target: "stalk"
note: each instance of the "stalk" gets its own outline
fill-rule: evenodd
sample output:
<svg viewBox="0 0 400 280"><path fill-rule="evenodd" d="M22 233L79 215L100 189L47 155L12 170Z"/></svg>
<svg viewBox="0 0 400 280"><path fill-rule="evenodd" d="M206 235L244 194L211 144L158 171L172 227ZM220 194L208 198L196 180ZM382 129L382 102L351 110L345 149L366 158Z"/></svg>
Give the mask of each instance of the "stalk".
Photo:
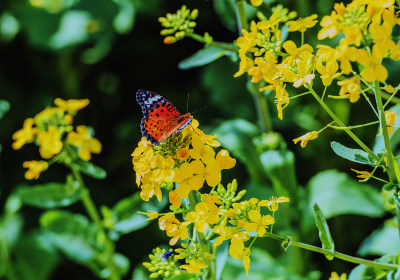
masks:
<svg viewBox="0 0 400 280"><path fill-rule="evenodd" d="M346 128L345 124L339 119L336 115L321 99L311 86L307 87L313 96L321 106L331 117L339 126L339 127L343 127L345 132L366 152L374 159L378 162L380 160L378 156L373 153L349 128Z"/></svg>
<svg viewBox="0 0 400 280"><path fill-rule="evenodd" d="M337 252L333 252L329 250L303 243L294 241L290 241L290 246L294 246L300 248L315 252L322 254L327 254L332 255L336 258L344 260L348 262L365 265L373 267L384 270L397 270L400 266L398 265L382 263L368 260L356 257L341 253ZM267 232L264 236L283 242L288 240L286 238Z"/></svg>
<svg viewBox="0 0 400 280"><path fill-rule="evenodd" d="M97 228L105 238L105 251L107 257L107 261L106 265L110 271L110 275L109 279L114 280L120 280L121 278L118 268L115 263L114 260L115 247L113 242L110 240L105 232L101 219L93 202L90 196L89 190L85 186L79 171L72 169L75 177L79 184L79 187L83 189L82 202L88 214L92 220L95 224Z"/></svg>

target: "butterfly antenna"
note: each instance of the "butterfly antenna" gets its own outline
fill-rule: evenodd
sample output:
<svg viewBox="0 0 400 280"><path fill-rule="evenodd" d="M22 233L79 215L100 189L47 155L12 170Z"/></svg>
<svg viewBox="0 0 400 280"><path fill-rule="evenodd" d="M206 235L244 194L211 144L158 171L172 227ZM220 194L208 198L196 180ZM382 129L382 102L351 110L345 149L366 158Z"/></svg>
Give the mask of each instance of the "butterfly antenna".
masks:
<svg viewBox="0 0 400 280"><path fill-rule="evenodd" d="M206 107L208 106L204 106L204 107L197 110L191 113L193 116L193 114L201 111L208 108Z"/></svg>

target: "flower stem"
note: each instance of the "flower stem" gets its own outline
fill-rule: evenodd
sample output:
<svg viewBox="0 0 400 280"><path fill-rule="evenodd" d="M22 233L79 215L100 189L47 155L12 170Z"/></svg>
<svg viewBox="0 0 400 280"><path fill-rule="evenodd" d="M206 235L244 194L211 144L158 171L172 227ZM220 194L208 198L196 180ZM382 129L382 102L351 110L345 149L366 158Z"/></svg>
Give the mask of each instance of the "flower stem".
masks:
<svg viewBox="0 0 400 280"><path fill-rule="evenodd" d="M5 269L5 275L6 279L11 280L17 280L18 278L14 269L14 267L11 261L8 249L8 246L6 238L4 231L0 228L0 249L2 249L0 252L0 258L5 261L5 264L3 264Z"/></svg>
<svg viewBox="0 0 400 280"><path fill-rule="evenodd" d="M259 121L260 131L263 133L267 133L273 131L272 126L272 124L267 104L265 96L260 92L260 89L259 84L254 84L252 83L251 85L253 89L253 95Z"/></svg>
<svg viewBox="0 0 400 280"><path fill-rule="evenodd" d="M253 94L255 104L259 121L259 124L261 133L266 133L272 131L272 124L265 96L260 92L260 88L258 83L251 83L251 90ZM242 29L248 29L248 25L244 7L244 1L238 0L236 3L236 8L237 12L239 35Z"/></svg>
<svg viewBox="0 0 400 280"><path fill-rule="evenodd" d="M379 82L375 80L374 84L374 88L376 103L378 109L379 119L383 137L386 154L387 160L388 173L389 179L392 184L397 184L400 180L400 178L396 177L393 154L391 148L390 144L390 140L388 131L386 121L384 109L382 101L381 91L379 86Z"/></svg>
<svg viewBox="0 0 400 280"><path fill-rule="evenodd" d="M328 106L322 101L318 95L310 85L308 88L311 93L317 101L323 108L331 117L340 127L346 127L344 124ZM350 129L346 129L343 130L359 145L359 146L373 158L377 161L379 161L379 157L372 152Z"/></svg>
<svg viewBox="0 0 400 280"><path fill-rule="evenodd" d="M290 241L290 246L293 246L311 251L323 254L327 254L332 255L336 258L338 258L352 263L361 264L373 267L384 270L395 270L400 268L400 265L389 264L372 261L352 256L337 252L333 252L329 250L303 243L294 241ZM287 240L285 238L268 232L263 236L269 237L282 242Z"/></svg>
<svg viewBox="0 0 400 280"><path fill-rule="evenodd" d="M114 243L108 238L103 226L101 219L95 206L90 196L89 190L86 187L80 174L76 169L72 169L74 175L81 189L83 189L82 202L88 214L95 224L98 230L105 238L105 248L107 259L106 265L110 271L109 279L113 280L117 280L121 279L118 269L114 261Z"/></svg>
<svg viewBox="0 0 400 280"><path fill-rule="evenodd" d="M236 2L236 6L238 26L238 32L241 36L242 32L242 29L248 29L247 17L246 16L244 2L243 0L237 0Z"/></svg>
<svg viewBox="0 0 400 280"><path fill-rule="evenodd" d="M237 53L237 50L232 44L215 41L210 42L206 42L206 41L203 36L193 33L191 33L186 35L197 41L201 43L207 44L211 46L214 46L219 48L230 52Z"/></svg>

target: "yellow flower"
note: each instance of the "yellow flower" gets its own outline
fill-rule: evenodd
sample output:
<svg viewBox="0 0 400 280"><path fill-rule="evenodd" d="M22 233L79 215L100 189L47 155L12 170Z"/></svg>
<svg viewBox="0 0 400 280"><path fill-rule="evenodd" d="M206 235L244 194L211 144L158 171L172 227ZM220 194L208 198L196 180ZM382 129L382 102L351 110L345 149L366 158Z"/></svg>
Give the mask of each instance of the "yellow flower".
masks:
<svg viewBox="0 0 400 280"><path fill-rule="evenodd" d="M297 63L297 72L294 78L293 82L293 86L297 88L305 84L311 84L311 83L315 76L315 74L311 74L314 69L314 67L313 63L314 57L311 53L306 52L302 54L300 59Z"/></svg>
<svg viewBox="0 0 400 280"><path fill-rule="evenodd" d="M12 140L13 138L14 142L12 145L13 149L17 150L21 148L25 144L33 141L34 137L37 133L37 129L33 127L35 121L31 118L29 118L25 120L23 124L23 128L17 131L12 135Z"/></svg>
<svg viewBox="0 0 400 280"><path fill-rule="evenodd" d="M140 180L144 175L145 174L150 171L151 167L151 164L154 153L153 149L149 148L150 149L145 149L141 154L137 154L132 158L132 162L134 166L134 169L136 173L136 182L139 187L140 183Z"/></svg>
<svg viewBox="0 0 400 280"><path fill-rule="evenodd" d="M170 191L169 194L169 201L175 208L179 208L181 206L182 202L179 196L176 191Z"/></svg>
<svg viewBox="0 0 400 280"><path fill-rule="evenodd" d="M263 0L250 0L251 5L255 6L256 7L260 6L263 2Z"/></svg>
<svg viewBox="0 0 400 280"><path fill-rule="evenodd" d="M347 280L347 275L344 273L341 274L339 278L339 276L338 273L334 272L332 272L330 277L329 280Z"/></svg>
<svg viewBox="0 0 400 280"><path fill-rule="evenodd" d="M341 75L341 73L337 73L338 67L338 63L334 60L332 60L327 62L325 67L322 63L322 61L318 61L316 67L317 71L320 73L323 84L325 87L329 86L332 82L332 80Z"/></svg>
<svg viewBox="0 0 400 280"><path fill-rule="evenodd" d="M60 108L69 113L74 115L78 110L82 109L88 105L89 103L89 99L73 99L67 100L67 101L60 98L56 98L54 102L55 105Z"/></svg>
<svg viewBox="0 0 400 280"><path fill-rule="evenodd" d="M386 123L388 126L388 128L387 129L389 134L393 133L394 129L394 123L396 119L396 114L395 112L385 111L385 115Z"/></svg>
<svg viewBox="0 0 400 280"><path fill-rule="evenodd" d="M372 174L370 172L366 171L359 171L354 169L350 169L353 171L357 173L357 178L361 178L363 180L359 180L359 182L365 182L369 180L371 178Z"/></svg>
<svg viewBox="0 0 400 280"><path fill-rule="evenodd" d="M49 125L48 131L39 131L37 136L37 140L40 146L39 151L42 158L48 159L59 153L62 149L63 145L63 143L60 138L61 138L61 133L57 128L57 127L51 125L50 127Z"/></svg>
<svg viewBox="0 0 400 280"><path fill-rule="evenodd" d="M230 156L228 151L224 149L223 149L219 151L216 157L216 159L219 165L221 170L224 169L230 169L234 167L236 163L236 159L235 159L231 157Z"/></svg>
<svg viewBox="0 0 400 280"><path fill-rule="evenodd" d="M195 160L190 163L184 162L179 169L175 170L174 182L180 183L179 184L176 190L175 190L179 197L183 199L187 198L190 191L193 190L199 190L203 186L205 179L203 175L204 171L204 167L203 163L199 160Z"/></svg>
<svg viewBox="0 0 400 280"><path fill-rule="evenodd" d="M278 117L281 121L283 118L283 111L289 103L290 101L289 95L285 88L286 86L287 85L280 86L282 85L276 85L275 90L276 94L275 98L275 102L277 107L278 115Z"/></svg>
<svg viewBox="0 0 400 280"><path fill-rule="evenodd" d="M189 273L199 273L201 269L205 268L207 267L201 259L196 259L188 261L190 262L188 263L190 264L186 264L179 266L180 268L185 270Z"/></svg>
<svg viewBox="0 0 400 280"><path fill-rule="evenodd" d="M345 79L341 81L338 81L337 84L342 87L341 88L339 94L340 96L344 96L348 97L350 102L354 103L358 101L360 97L360 79L355 76L348 79Z"/></svg>
<svg viewBox="0 0 400 280"><path fill-rule="evenodd" d="M218 222L219 218L218 207L209 209L205 202L198 202L195 207L195 211L189 212L186 216L186 218L189 222L194 223L196 230L203 233L209 228L209 224L214 224Z"/></svg>
<svg viewBox="0 0 400 280"><path fill-rule="evenodd" d="M171 156L169 156L165 158L159 154L156 155L156 156L152 158L151 165L151 167L154 171L154 176L158 177L159 180L164 181L171 182L174 176L174 172L173 168L175 164L175 162Z"/></svg>
<svg viewBox="0 0 400 280"><path fill-rule="evenodd" d="M301 141L301 147L304 148L305 148L308 142L308 141L316 139L318 137L318 133L317 131L313 131L295 139L293 139L294 144L297 144L297 142Z"/></svg>
<svg viewBox="0 0 400 280"><path fill-rule="evenodd" d="M229 249L229 255L236 259L238 259L242 261L247 275L250 268L250 254L251 252L249 248L244 247L244 242L239 239L233 238L232 237L231 242Z"/></svg>
<svg viewBox="0 0 400 280"><path fill-rule="evenodd" d="M304 32L307 30L305 29L312 28L318 21L315 19L319 16L316 14L314 14L310 16L305 18L300 18L294 21L289 21L285 24L289 25L289 29L288 30L289 32L296 31Z"/></svg>
<svg viewBox="0 0 400 280"><path fill-rule="evenodd" d="M45 161L37 161L33 160L35 161L26 161L23 163L23 167L28 169L25 173L25 177L27 180L38 179L41 173L42 172L48 169L48 163Z"/></svg>
<svg viewBox="0 0 400 280"><path fill-rule="evenodd" d="M338 19L337 15L335 11L332 11L332 14L329 16L324 16L320 22L321 27L323 28L319 31L317 36L319 40L322 40L328 37L332 38L338 34L339 33L338 24Z"/></svg>
<svg viewBox="0 0 400 280"><path fill-rule="evenodd" d="M176 154L176 159L186 161L189 157L189 150L187 148L183 148L179 150L178 150Z"/></svg>
<svg viewBox="0 0 400 280"><path fill-rule="evenodd" d="M275 223L275 222L274 218L270 215L268 215L262 216L259 211L255 210L251 210L248 212L248 216L251 221L252 222L246 222L244 225L244 229L248 232L252 232L256 231L258 234L258 236L262 237L266 232L266 228L270 225Z"/></svg>
<svg viewBox="0 0 400 280"><path fill-rule="evenodd" d="M64 119L64 111L62 108L52 107L48 107L43 110L37 114L35 115L34 119L35 123L39 130L45 130L47 129L47 125L55 125L60 123L65 120Z"/></svg>
<svg viewBox="0 0 400 280"><path fill-rule="evenodd" d="M215 152L213 148L207 145L205 145L201 138L198 136L193 135L192 138L192 143L191 143L193 147L194 148L189 151L190 156L194 159L200 159L204 162L203 163L207 164L213 160L214 160Z"/></svg>
<svg viewBox="0 0 400 280"><path fill-rule="evenodd" d="M172 237L172 238L169 243L172 246L176 244L179 239L184 240L188 238L188 231L187 227L190 223L191 222L186 222L182 223L177 219L176 219L174 214L172 213L167 213L167 214L159 218L158 225L159 223L159 228L166 231L167 235L167 236Z"/></svg>
<svg viewBox="0 0 400 280"><path fill-rule="evenodd" d="M141 180L142 185L141 186L142 192L141 190L140 196L142 200L147 201L154 195L155 195L160 202L162 199L162 193L160 187L162 183L162 181L160 181L160 177L156 176L154 176L154 172L155 171L151 170L149 172L145 174Z"/></svg>
<svg viewBox="0 0 400 280"><path fill-rule="evenodd" d="M290 56L285 58L283 62L283 64L288 65L293 65L296 61L300 60L304 60L304 56L302 59L301 54L306 53L312 54L313 50L312 46L308 45L310 44L305 44L298 48L294 42L290 40L288 40L282 45L285 50Z"/></svg>
<svg viewBox="0 0 400 280"><path fill-rule="evenodd" d="M367 82L372 82L376 80L383 82L387 79L388 73L385 67L381 64L382 54L377 45L374 45L372 49L372 55L369 55L366 50L358 50L357 61L365 67L361 73L362 78Z"/></svg>
<svg viewBox="0 0 400 280"><path fill-rule="evenodd" d="M91 158L91 153L100 153L101 151L102 146L99 140L95 138L91 138L90 132L88 128L85 126L81 125L76 128L77 132L73 131L69 132L67 136L67 141L71 144L80 148L78 154L80 158L86 161L90 160Z"/></svg>
<svg viewBox="0 0 400 280"><path fill-rule="evenodd" d="M273 196L272 196L269 201L267 200L261 200L258 204L258 206L266 206L268 207L270 211L274 212L278 210L278 207L279 203L285 203L290 201L290 199L286 197L281 197L277 198Z"/></svg>
<svg viewBox="0 0 400 280"><path fill-rule="evenodd" d="M146 212L142 212L138 211L138 213L148 216L149 217L145 220L147 221L151 220L156 219L159 217L159 213L151 210L148 210L147 214Z"/></svg>

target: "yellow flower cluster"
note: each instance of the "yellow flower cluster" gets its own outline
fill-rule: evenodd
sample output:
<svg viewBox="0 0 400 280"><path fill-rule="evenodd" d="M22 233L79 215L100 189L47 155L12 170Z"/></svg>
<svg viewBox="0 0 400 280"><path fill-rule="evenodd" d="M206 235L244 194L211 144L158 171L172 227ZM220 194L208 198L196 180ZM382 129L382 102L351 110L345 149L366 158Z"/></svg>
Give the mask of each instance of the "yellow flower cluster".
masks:
<svg viewBox="0 0 400 280"><path fill-rule="evenodd" d="M186 263L178 267L190 273L199 273L213 257L190 238L189 229L203 236L207 235L209 240L215 237L215 249L225 240L231 240L229 254L234 258L242 260L247 274L250 263L250 246L246 248L244 242L250 239L250 234L254 233L258 236L264 236L268 227L275 223L274 214L278 209L278 203L289 202L288 198L282 197L259 201L253 198L248 201L239 202L245 193L245 189L236 194L237 188L236 179L225 187L220 184L222 170L235 167L236 160L230 156L228 151L221 149L217 152L213 149L220 145L214 136L207 135L198 128L198 122L194 120L180 132L174 134L156 146L143 137L132 154L133 167L136 173L136 183L141 189L140 197L146 201L155 195L160 202L162 198L161 188L166 188L169 193L170 209L174 212L158 213L153 211L139 212L147 216L149 220L157 219L160 230L165 231L170 240L169 245L174 246L180 241L190 240L189 244L181 243L181 248L174 250L178 254L178 259L185 259ZM154 264L144 263L152 273L159 267ZM213 188L203 194L199 192L205 184ZM272 215L262 213L263 209L271 211ZM160 268L160 274L164 271Z"/></svg>
<svg viewBox="0 0 400 280"><path fill-rule="evenodd" d="M39 146L39 153L42 158L51 161L27 161L23 163L23 167L28 168L25 174L25 178L29 180L38 178L40 174L48 168L48 165L55 161L54 156L60 154L66 146L70 145L75 146L78 150L78 154L80 158L87 161L91 159L91 153L100 153L101 149L101 143L96 139L91 137L89 130L86 126L77 126L77 132L73 132L73 118L78 111L89 104L89 99L83 99L79 100L73 99L65 101L57 97L54 102L57 107L47 107L33 118L29 118L24 121L23 127L11 136L14 141L12 145L13 149L17 150L28 143L34 143ZM66 140L64 135L67 135Z"/></svg>
<svg viewBox="0 0 400 280"><path fill-rule="evenodd" d="M165 36L164 41L165 44L171 44L183 38L189 34L193 33L193 29L196 25L195 19L196 19L198 15L198 11L199 10L195 9L191 11L184 5L174 14L167 13L166 17L161 17L158 19L159 21L165 29L161 30L161 35Z"/></svg>
<svg viewBox="0 0 400 280"><path fill-rule="evenodd" d="M247 275L250 267L250 247L245 247L245 242L250 239L249 233L256 233L258 237L264 236L267 228L275 223L274 214L278 209L279 203L289 202L289 198L283 197L277 198L273 197L269 200L259 200L255 198L251 198L250 200L234 204L232 208L227 211L226 215L229 219L229 223L236 227L229 227L223 224L219 226L214 227L213 231L219 235L215 243L216 246L220 245L223 240L231 239L231 243L229 249L229 255L236 259L242 260ZM266 215L262 215L261 207L266 207L272 212L272 216L268 214Z"/></svg>
<svg viewBox="0 0 400 280"><path fill-rule="evenodd" d="M373 1L355 0L347 5L336 3L331 15L324 17L320 23L322 27L318 34L318 39L331 38L341 33L345 34L338 46L334 48L324 45L317 45L318 50L315 56L313 47L307 44L303 44L299 47L293 42L289 40L281 44L281 37L278 25L281 19L274 12L269 19L251 23L250 31L242 30L243 36L238 38L239 56L241 60L238 72L234 76L236 77L246 73L250 76L253 83L264 82L268 84L260 90L274 90L276 94L275 99L279 118L283 119L283 109L290 103L290 98L286 88L286 83L290 83L295 87L305 86L310 87L315 76L315 72L318 72L324 86L326 87L332 84L333 80L342 75L353 75L340 80L338 84L341 88L339 95L353 103L358 101L360 94L360 80L366 83L376 81L385 82L388 76L386 68L382 65L381 60L388 57L394 60L400 60L400 45L393 40L392 33L394 26L400 24L400 20L394 9L394 1ZM287 22L289 32L298 31L302 33L316 24L316 15L312 15L306 18ZM352 71L351 62L357 62L362 70L359 75ZM281 52L281 47L285 52ZM261 43L260 38L264 39Z"/></svg>
<svg viewBox="0 0 400 280"><path fill-rule="evenodd" d="M161 187L166 186L173 182L180 184L176 189L169 192L169 198L171 203L175 208L179 208L181 204L181 200L187 198L190 191L197 191L201 189L206 182L209 187L215 187L221 180L221 170L233 168L237 160L230 157L229 152L223 149L216 153L213 148L220 145L218 141L214 140L215 136L206 135L204 132L197 128L198 122L194 119L191 124L159 145L155 146L143 137L132 154L132 161L134 169L136 173L136 183L141 189L141 198L147 202L154 194L160 202L162 198Z"/></svg>

